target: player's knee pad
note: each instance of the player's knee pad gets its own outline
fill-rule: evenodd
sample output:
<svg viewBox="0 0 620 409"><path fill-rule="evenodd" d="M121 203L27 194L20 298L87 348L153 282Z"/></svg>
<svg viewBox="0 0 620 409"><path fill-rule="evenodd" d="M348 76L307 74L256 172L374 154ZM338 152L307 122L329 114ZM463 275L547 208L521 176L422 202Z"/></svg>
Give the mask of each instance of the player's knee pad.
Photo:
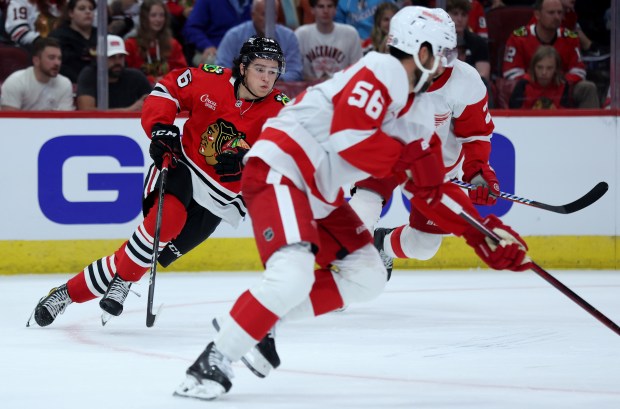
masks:
<svg viewBox="0 0 620 409"><path fill-rule="evenodd" d="M373 230L381 215L383 204L383 198L378 194L369 190L358 188L355 193L349 201L349 204L357 214L369 230Z"/></svg>
<svg viewBox="0 0 620 409"><path fill-rule="evenodd" d="M250 290L253 296L272 312L281 317L308 297L314 281L314 269L315 257L308 243L299 243L281 248L272 255L267 262L261 283Z"/></svg>
<svg viewBox="0 0 620 409"><path fill-rule="evenodd" d="M222 220L215 215L192 200L187 213L187 219L181 231L178 236L168 243L166 247L159 253L158 261L161 266L167 267L176 260L206 240L215 230Z"/></svg>
<svg viewBox="0 0 620 409"><path fill-rule="evenodd" d="M410 258L420 260L428 260L435 256L441 245L443 237L442 235L423 232L406 225L401 235L401 245L406 255Z"/></svg>
<svg viewBox="0 0 620 409"><path fill-rule="evenodd" d="M334 263L337 272L334 276L339 290L345 305L355 302L362 302L371 300L377 297L383 290L387 281L387 273L382 261L378 253L372 244L369 244L344 257L345 258Z"/></svg>

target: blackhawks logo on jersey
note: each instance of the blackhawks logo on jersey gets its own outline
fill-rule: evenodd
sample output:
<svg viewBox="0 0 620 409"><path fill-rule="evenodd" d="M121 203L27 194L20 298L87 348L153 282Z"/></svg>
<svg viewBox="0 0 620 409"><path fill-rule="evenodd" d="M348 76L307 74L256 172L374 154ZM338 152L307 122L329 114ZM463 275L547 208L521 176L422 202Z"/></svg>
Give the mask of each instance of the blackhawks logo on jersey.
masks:
<svg viewBox="0 0 620 409"><path fill-rule="evenodd" d="M204 156L207 164L212 166L217 163L217 156L224 152L234 152L237 148L249 149L250 145L245 140L247 136L243 133L238 131L233 124L220 118L213 123L209 125L207 129L201 135L201 143L199 149L199 153Z"/></svg>
<svg viewBox="0 0 620 409"><path fill-rule="evenodd" d="M217 74L215 75L220 75L224 73L224 68L220 66L211 64L203 64L201 67L202 70L208 73Z"/></svg>
<svg viewBox="0 0 620 409"><path fill-rule="evenodd" d="M290 98L286 95L283 93L279 93L274 96L276 101L284 105L286 105L289 101L290 103Z"/></svg>
<svg viewBox="0 0 620 409"><path fill-rule="evenodd" d="M573 31L569 29L565 28L564 31L564 36L568 38L578 38L578 36L577 32Z"/></svg>
<svg viewBox="0 0 620 409"><path fill-rule="evenodd" d="M521 26L513 31L513 34L518 37L522 37L527 35L528 33L527 27L525 26Z"/></svg>

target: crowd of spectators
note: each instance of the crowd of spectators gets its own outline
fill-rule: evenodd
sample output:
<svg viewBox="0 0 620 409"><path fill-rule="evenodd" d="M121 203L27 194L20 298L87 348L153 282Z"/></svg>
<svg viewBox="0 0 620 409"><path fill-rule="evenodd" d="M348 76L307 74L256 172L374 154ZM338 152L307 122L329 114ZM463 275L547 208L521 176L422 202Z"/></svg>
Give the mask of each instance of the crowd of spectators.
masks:
<svg viewBox="0 0 620 409"><path fill-rule="evenodd" d="M556 108L599 108L609 102L610 28L610 0L591 2L582 0L446 0L443 4L455 23L458 41L457 46L458 58L475 67L488 88L491 108L551 109ZM214 64L230 67L242 43L253 34L266 35L266 0L113 0L108 2L108 67L110 91L110 109L140 111L144 97L156 82L170 70L203 64ZM96 109L97 0L0 0L0 75L2 109ZM435 0L274 0L276 22L273 35L282 47L286 60L286 72L276 85L293 96L307 86L331 77L336 72L357 61L364 54L372 51L385 52L386 35L390 19L400 7L410 5L437 6ZM9 75L1 70L4 61L2 54L19 48L30 56L30 67L23 67ZM527 13L529 21L496 24L501 13L517 13ZM72 85L73 103L68 106L58 94L65 92L66 84ZM22 94L20 103L15 102L18 93Z"/></svg>

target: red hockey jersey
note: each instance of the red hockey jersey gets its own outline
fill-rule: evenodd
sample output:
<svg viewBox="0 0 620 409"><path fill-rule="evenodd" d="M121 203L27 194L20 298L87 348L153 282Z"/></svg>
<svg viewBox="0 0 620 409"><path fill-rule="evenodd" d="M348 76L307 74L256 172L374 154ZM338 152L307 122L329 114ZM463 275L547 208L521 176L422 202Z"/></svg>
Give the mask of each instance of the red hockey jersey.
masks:
<svg viewBox="0 0 620 409"><path fill-rule="evenodd" d="M503 69L503 77L509 79L518 79L524 76L528 69L531 60L538 47L545 44L542 44L536 35L535 24L530 24L532 25L520 27L512 33L507 42L504 56ZM550 44L557 50L561 57L562 63L562 69L568 82L572 84L585 79L586 74L585 65L581 59L579 38L576 33L561 26L557 31L555 40Z"/></svg>
<svg viewBox="0 0 620 409"><path fill-rule="evenodd" d="M183 70L174 70L157 83L143 105L142 125L148 136L154 123L173 124L178 112L189 111L189 117L183 127L181 140L184 156L181 160L192 170L193 197L198 203L226 221L234 225L245 215L245 206L240 196L240 181L230 182L221 182L213 167L217 162L216 158L226 143L232 140L243 141L251 147L256 141L267 118L275 116L289 100L287 96L275 89L266 97L257 101L237 100L234 85L235 79L229 69L213 65L204 65L199 68L187 68Z"/></svg>

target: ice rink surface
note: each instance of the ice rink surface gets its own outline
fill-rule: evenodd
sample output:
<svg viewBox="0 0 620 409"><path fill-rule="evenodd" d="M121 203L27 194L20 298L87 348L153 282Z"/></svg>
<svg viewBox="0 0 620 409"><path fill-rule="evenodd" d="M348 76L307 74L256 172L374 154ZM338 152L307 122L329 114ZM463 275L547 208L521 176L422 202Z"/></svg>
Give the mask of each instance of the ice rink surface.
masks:
<svg viewBox="0 0 620 409"><path fill-rule="evenodd" d="M277 346L283 365L266 379L258 379L241 364L236 364L232 390L218 401L207 402L173 397L172 393L185 377L185 371L215 333L209 324L212 317L226 313L237 296L260 278L260 273L168 273L158 275L155 304L165 303L154 328L145 327L146 281L134 287L142 296L129 295L123 315L101 327L99 303L73 304L48 328L24 326L36 303L49 289L66 281L70 275L22 276L0 276L0 408L109 409L235 408L244 409L454 408L499 409L545 408L620 409L620 337L532 272L520 273L481 271L397 271L381 296L372 302L350 306L346 311L304 321L284 323L278 327ZM554 271L553 275L614 321L620 323L620 273L616 271Z"/></svg>

